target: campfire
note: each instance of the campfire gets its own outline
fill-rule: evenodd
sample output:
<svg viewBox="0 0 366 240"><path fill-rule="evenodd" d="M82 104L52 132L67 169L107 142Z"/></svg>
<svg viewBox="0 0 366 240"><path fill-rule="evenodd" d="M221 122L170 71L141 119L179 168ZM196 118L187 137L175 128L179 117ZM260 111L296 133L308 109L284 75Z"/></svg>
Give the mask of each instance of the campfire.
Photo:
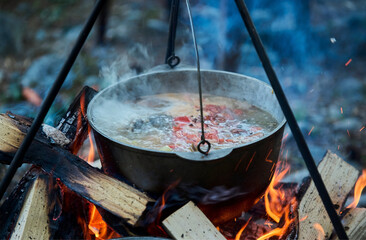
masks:
<svg viewBox="0 0 366 240"><path fill-rule="evenodd" d="M108 176L99 170L100 166L96 156L91 129L86 120L85 110L90 100L96 93L93 89L85 87L75 100L57 127L43 126L26 157L25 161L34 164L0 208L1 238L38 238L107 239L131 236L154 236L179 239L332 239L335 235L333 227L312 181L308 178L304 179L302 184L290 183L282 183L283 178L290 172L283 149L273 177L267 189L260 200L250 209L243 213L240 201L225 201L212 207L201 204L197 205L186 196L181 196L177 188L178 182L172 184L159 196L140 191L127 183ZM362 191L366 183L364 171L361 175L359 171L331 152L328 152L317 168L323 179L350 238L363 239L363 228L366 209L356 207ZM0 115L0 153L2 163L9 163L21 140L29 127L31 120L24 117L8 113ZM223 219L215 213L221 213L223 209L228 212L229 219ZM353 202L345 206L348 197L353 197Z"/></svg>
<svg viewBox="0 0 366 240"><path fill-rule="evenodd" d="M188 0L186 1L197 61L195 73L199 87L200 116L174 116L175 139L191 140L192 152L166 154L159 148L159 152L152 152L145 149L119 149L124 147L122 143L116 147L116 141L106 141L95 126L88 108L97 97L94 89L85 86L56 127L41 125L46 115L102 8L105 1L98 0L69 57L42 105L40 112L34 120L8 112L0 115L0 162L11 166L1 184L1 198L14 173L21 163L27 163L32 166L0 207L0 238L5 239L108 239L130 237L154 237L180 239L333 239L345 237L363 239L366 235L364 231L366 210L357 206L363 189L366 184L366 172L361 172L328 150L321 162L316 166L254 26L244 2L239 0L235 2L273 89L259 81L227 72L200 70L198 49ZM271 114L278 123L267 135L261 127L255 126L246 131L234 117L243 113L242 109L213 105L203 106L202 85L214 93L227 89L216 96L223 97L227 94L244 95L243 80L248 93L244 98L258 102L258 109L274 110ZM181 89L180 78L191 79L181 73L185 70L156 72L141 75L126 82L125 90L117 94L129 97L130 92L137 99L150 94L166 94L172 89ZM312 177L303 179L302 183L283 182L285 175L291 171L284 155L284 146L280 154L280 145L285 143L286 137L281 140L286 120ZM174 53L178 2L173 2L166 62L172 69L181 61ZM231 120L232 133L245 138L237 147L216 150L214 144L230 143L236 140L219 137L217 133L227 119ZM179 165L175 168L168 164L179 159L200 162L199 167L186 169L186 165ZM131 163L117 164L113 157L123 161L145 160L142 171ZM145 78L160 88L154 93L153 88L141 89ZM160 172L150 166L153 161L165 161ZM181 145L168 144L164 149L168 151L179 149ZM219 160L212 166L208 160ZM208 118L204 118L204 110L209 112ZM130 151L139 152L136 156L131 156ZM191 180L193 169L197 178ZM201 139L193 134L200 131ZM225 82L225 89L217 82ZM95 154L97 148L101 160ZM211 144L207 139L214 143L211 153ZM351 203L346 204L347 199L352 199ZM158 176L160 181L152 181ZM214 179L215 183L208 181Z"/></svg>

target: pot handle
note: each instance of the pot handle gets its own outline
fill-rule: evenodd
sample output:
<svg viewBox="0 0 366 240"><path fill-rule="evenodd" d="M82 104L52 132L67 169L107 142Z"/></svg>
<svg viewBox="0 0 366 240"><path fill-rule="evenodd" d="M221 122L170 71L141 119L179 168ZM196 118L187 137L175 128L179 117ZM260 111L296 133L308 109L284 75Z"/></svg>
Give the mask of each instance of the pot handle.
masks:
<svg viewBox="0 0 366 240"><path fill-rule="evenodd" d="M214 160L223 158L227 156L232 153L233 148L229 148L227 149L217 150L209 152L207 155L203 154L202 154L199 152L180 152L174 153L179 157L188 160L199 161L203 161Z"/></svg>

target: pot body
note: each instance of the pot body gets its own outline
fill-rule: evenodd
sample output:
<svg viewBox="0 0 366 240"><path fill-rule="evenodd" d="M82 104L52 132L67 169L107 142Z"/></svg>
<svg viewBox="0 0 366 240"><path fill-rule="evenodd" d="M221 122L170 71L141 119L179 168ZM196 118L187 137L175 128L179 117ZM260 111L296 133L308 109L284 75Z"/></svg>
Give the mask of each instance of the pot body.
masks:
<svg viewBox="0 0 366 240"><path fill-rule="evenodd" d="M145 191L161 193L170 185L178 181L181 186L191 187L205 191L228 190L233 189L232 194L248 195L253 203L265 190L270 182L274 172L276 163L279 155L285 122L282 112L271 87L261 81L242 75L219 71L204 70L201 72L203 93L234 98L246 101L270 113L280 124L269 134L256 141L238 146L234 148L212 151L206 156L198 152L177 153L152 150L137 147L125 144L112 139L100 130L103 126L96 126L93 120L93 105L100 104L103 99L111 97L116 98L120 101L135 99L141 96L164 93L183 92L198 93L197 72L193 69L180 69L169 71L155 72L131 78L107 88L99 93L91 102L88 107L88 119L93 129L98 150L102 163L103 169L108 175L121 176Z"/></svg>

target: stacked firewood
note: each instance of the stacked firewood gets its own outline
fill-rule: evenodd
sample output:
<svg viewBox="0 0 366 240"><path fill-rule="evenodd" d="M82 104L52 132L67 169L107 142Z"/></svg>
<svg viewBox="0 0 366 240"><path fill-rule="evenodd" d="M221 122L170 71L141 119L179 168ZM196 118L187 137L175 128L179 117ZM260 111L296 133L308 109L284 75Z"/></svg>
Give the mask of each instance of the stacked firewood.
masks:
<svg viewBox="0 0 366 240"><path fill-rule="evenodd" d="M149 232L144 224L144 219L152 208L156 207L155 200L146 194L123 182L105 174L98 169L91 166L74 154L82 144L88 133L87 121L81 113L80 100L85 101L84 109L96 92L86 86L78 96L60 122L57 128L44 125L37 135L26 155L24 161L33 165L30 171L26 174L0 208L0 239L21 239L30 238L40 239L61 238L85 238L85 222L79 220L88 218L82 208L86 204L94 204L112 229L122 236L133 235L144 235ZM335 238L331 223L313 183L309 181L306 187L302 186L302 196L296 210L298 220L288 236L299 239L324 239ZM193 202L189 202L176 209L171 214L160 222L167 234L174 239L227 239L222 234ZM359 171L334 154L328 152L318 167L335 206L339 214L359 175ZM19 147L31 124L31 119L9 113L0 115L0 162L8 165ZM342 212L343 221L350 238L364 239L366 234L364 230L366 209L355 208ZM245 239L245 234L241 234L241 239Z"/></svg>

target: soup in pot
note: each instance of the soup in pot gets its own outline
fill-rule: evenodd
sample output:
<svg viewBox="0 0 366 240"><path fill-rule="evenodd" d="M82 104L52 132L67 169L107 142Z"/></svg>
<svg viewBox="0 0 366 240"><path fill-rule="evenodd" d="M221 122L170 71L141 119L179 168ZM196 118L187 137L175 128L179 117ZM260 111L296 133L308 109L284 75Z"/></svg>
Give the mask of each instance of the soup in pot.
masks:
<svg viewBox="0 0 366 240"><path fill-rule="evenodd" d="M100 126L101 131L112 138L123 143L149 149L164 151L173 151L177 152L186 151L197 151L196 147L201 139L201 127L198 95L189 93L167 93L155 95L145 96L133 101L120 102L113 100L106 100L97 106L95 106L95 113L93 119L96 125ZM215 150L234 147L238 145L254 141L261 138L266 135L277 127L278 123L270 114L245 101L220 96L208 95L203 95L203 108L205 137L211 144L211 150Z"/></svg>

